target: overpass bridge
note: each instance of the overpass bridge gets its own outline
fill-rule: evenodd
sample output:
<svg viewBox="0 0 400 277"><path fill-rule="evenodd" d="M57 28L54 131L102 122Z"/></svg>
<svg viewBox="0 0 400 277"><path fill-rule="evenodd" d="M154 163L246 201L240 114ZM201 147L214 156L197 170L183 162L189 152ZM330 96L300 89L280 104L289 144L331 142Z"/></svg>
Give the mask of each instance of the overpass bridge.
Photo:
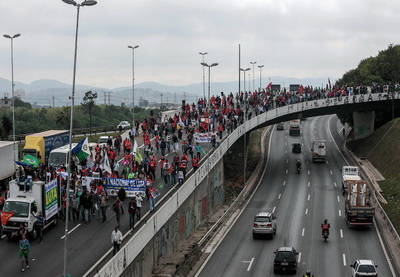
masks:
<svg viewBox="0 0 400 277"><path fill-rule="evenodd" d="M108 261L103 261L102 268L93 268L84 276L148 276L159 263L162 257L175 251L181 243L188 239L194 231L198 227L222 204L224 199L223 184L224 177L223 168L223 157L233 145L243 139L244 135L254 130L279 122L308 117L346 112L363 112L370 113L377 110L384 110L388 111L400 107L400 101L399 94L395 94L393 98L386 94L365 94L336 98L326 98L313 101L296 103L271 110L250 119L226 136L219 146L209 155L207 159L185 182L174 194L168 195L168 198L147 221L129 240L113 258L107 257Z"/></svg>

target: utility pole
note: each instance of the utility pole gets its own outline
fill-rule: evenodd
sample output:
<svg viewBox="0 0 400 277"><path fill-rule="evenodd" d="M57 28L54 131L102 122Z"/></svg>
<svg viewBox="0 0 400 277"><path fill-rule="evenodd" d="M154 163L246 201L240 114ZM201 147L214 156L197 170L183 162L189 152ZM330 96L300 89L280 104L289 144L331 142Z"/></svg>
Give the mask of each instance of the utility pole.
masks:
<svg viewBox="0 0 400 277"><path fill-rule="evenodd" d="M55 105L55 98L56 97L52 96L52 106L54 109Z"/></svg>
<svg viewBox="0 0 400 277"><path fill-rule="evenodd" d="M104 92L104 105L106 106L107 105L106 98L106 92Z"/></svg>
<svg viewBox="0 0 400 277"><path fill-rule="evenodd" d="M112 92L108 92L108 105L111 105L110 98L110 93Z"/></svg>

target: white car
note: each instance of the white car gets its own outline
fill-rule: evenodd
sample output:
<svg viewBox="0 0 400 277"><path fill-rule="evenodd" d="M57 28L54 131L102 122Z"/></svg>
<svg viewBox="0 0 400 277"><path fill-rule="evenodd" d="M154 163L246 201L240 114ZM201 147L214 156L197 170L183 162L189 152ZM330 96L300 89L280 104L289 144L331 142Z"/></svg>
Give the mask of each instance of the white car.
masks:
<svg viewBox="0 0 400 277"><path fill-rule="evenodd" d="M118 124L117 129L122 131L123 130L130 129L131 127L130 123L127 121L122 121Z"/></svg>
<svg viewBox="0 0 400 277"><path fill-rule="evenodd" d="M98 145L101 147L107 145L107 144L109 137L110 136L100 136L98 140Z"/></svg>
<svg viewBox="0 0 400 277"><path fill-rule="evenodd" d="M351 275L352 277L365 276L370 276L377 277L378 275L377 271L376 270L377 267L372 260L356 260L354 264L350 265L351 267Z"/></svg>

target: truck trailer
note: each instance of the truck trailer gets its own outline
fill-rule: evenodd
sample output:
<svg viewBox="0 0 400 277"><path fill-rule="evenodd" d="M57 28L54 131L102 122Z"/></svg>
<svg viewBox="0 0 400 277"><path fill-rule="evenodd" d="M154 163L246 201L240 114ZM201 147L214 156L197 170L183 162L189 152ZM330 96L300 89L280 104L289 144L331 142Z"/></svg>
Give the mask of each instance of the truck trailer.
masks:
<svg viewBox="0 0 400 277"><path fill-rule="evenodd" d="M47 183L43 181L34 181L30 192L23 192L23 185L18 185L16 181L13 179L10 183L10 196L5 202L1 218L1 222L4 234L10 239L11 239L14 233L18 230L21 223L24 225L28 235L32 238L36 238L37 232L35 225L37 219L32 213L38 214L41 211L45 220L44 229L45 229L52 225L56 225L58 221L58 214L61 203L60 190L60 185L57 178Z"/></svg>
<svg viewBox="0 0 400 277"><path fill-rule="evenodd" d="M69 143L69 131L65 130L50 130L48 131L42 132L34 134L28 135L25 138L25 145L22 151L22 156L29 154L40 159L40 162L43 164L47 163L50 152L54 149L65 145Z"/></svg>
<svg viewBox="0 0 400 277"><path fill-rule="evenodd" d="M13 142L9 141L0 141L0 191L2 191L6 189L7 185L12 178L14 173L15 166L14 155L14 146ZM18 145L16 143L15 147L18 152ZM18 157L15 158L18 160Z"/></svg>
<svg viewBox="0 0 400 277"><path fill-rule="evenodd" d="M312 157L312 161L315 162L325 162L326 160L326 141L324 140L314 140L312 143L312 149L311 147Z"/></svg>
<svg viewBox="0 0 400 277"><path fill-rule="evenodd" d="M347 187L347 182L350 181L357 181L361 180L361 178L359 172L359 167L355 166L343 166L342 171L341 169L342 177L342 186L343 192L344 194Z"/></svg>
<svg viewBox="0 0 400 277"><path fill-rule="evenodd" d="M373 223L373 219L375 211L375 208L371 206L370 201L370 192L366 181L362 180L348 180L346 183L346 188L344 192L345 200L345 213L348 226L371 226Z"/></svg>

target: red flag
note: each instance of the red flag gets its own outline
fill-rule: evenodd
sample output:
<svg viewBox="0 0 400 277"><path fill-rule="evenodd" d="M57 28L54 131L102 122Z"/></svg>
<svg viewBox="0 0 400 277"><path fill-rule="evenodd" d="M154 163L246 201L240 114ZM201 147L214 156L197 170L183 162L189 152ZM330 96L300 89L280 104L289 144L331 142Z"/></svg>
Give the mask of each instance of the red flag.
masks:
<svg viewBox="0 0 400 277"><path fill-rule="evenodd" d="M303 93L303 87L301 84L299 90L300 95L304 94Z"/></svg>
<svg viewBox="0 0 400 277"><path fill-rule="evenodd" d="M270 86L271 88L272 83L271 81L266 88L266 90L269 90Z"/></svg>

